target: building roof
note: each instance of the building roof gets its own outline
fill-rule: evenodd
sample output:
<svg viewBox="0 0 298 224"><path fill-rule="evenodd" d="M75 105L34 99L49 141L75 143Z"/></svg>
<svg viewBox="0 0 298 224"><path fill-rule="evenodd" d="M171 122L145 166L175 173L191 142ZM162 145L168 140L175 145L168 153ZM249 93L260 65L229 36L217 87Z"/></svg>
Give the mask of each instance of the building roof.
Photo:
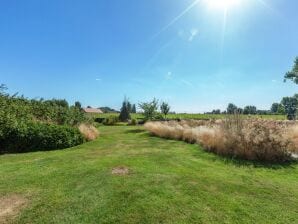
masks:
<svg viewBox="0 0 298 224"><path fill-rule="evenodd" d="M83 108L84 112L89 113L103 113L102 110L95 108Z"/></svg>

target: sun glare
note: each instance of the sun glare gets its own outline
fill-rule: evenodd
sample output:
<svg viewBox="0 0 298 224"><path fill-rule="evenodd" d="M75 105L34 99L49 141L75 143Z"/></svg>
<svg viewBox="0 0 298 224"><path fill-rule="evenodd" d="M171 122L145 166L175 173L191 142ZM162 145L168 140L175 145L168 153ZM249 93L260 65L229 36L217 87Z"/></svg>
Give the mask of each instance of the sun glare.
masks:
<svg viewBox="0 0 298 224"><path fill-rule="evenodd" d="M226 10L234 6L239 3L240 0L206 0L207 3L210 8L221 9Z"/></svg>

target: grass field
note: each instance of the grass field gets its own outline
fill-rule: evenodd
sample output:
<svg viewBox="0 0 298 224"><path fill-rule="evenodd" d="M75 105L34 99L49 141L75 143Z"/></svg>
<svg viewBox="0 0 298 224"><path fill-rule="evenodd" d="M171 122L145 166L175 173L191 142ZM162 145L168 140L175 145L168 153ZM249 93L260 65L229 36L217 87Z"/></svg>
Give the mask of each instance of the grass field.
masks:
<svg viewBox="0 0 298 224"><path fill-rule="evenodd" d="M169 119L220 119L225 118L226 115L222 114L171 114L167 115L168 120ZM253 115L249 117L268 119L283 120L287 119L285 115ZM91 116L101 118L105 118L111 116L117 116L120 114L114 113L106 113L102 114L98 114L90 115ZM138 114L131 114L131 117L137 119L142 119L144 118L142 114L136 113ZM248 115L243 115L244 117L248 117Z"/></svg>
<svg viewBox="0 0 298 224"><path fill-rule="evenodd" d="M172 140L166 140L151 136L140 127L115 126L109 127L100 127L101 137L97 140L68 150L5 155L0 156L0 196L21 195L28 200L25 207L13 221L17 223L170 223L294 223L298 221L298 164L279 165L269 166L220 158L215 155L205 152L198 146ZM112 170L116 167L124 167L129 169L129 173L124 175L113 175Z"/></svg>

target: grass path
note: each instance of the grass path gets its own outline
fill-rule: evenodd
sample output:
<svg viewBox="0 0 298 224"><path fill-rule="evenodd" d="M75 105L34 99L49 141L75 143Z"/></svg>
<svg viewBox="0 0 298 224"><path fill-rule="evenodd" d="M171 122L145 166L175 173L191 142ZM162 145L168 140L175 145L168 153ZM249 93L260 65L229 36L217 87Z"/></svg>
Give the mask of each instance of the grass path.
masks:
<svg viewBox="0 0 298 224"><path fill-rule="evenodd" d="M121 127L100 127L101 136L98 140L67 150L0 156L0 196L17 195L22 195L28 199L27 205L14 220L17 223L170 223L294 223L298 221L298 164L271 167L257 166L251 163L234 162L203 151L196 145L192 145L177 141L160 139L149 135L138 127ZM127 167L131 172L127 175L113 175L111 170L119 166Z"/></svg>

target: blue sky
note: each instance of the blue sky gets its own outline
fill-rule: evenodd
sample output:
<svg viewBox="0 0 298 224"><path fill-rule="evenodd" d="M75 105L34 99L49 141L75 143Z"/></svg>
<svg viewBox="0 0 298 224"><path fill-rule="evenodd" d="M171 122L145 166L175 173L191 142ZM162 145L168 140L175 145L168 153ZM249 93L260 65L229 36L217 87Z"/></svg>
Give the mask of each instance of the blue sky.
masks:
<svg viewBox="0 0 298 224"><path fill-rule="evenodd" d="M297 12L298 0L239 0L229 7L218 6L213 2L223 0L202 0L195 3L191 0L131 0L127 1L95 0L1 0L0 5L0 83L5 83L11 93L18 92L28 97L65 98L72 103L78 99L86 106L110 106L118 109L125 95L134 103L150 100L154 97L169 102L173 110L180 112L203 112L218 108L224 109L228 103L232 102L239 106L254 105L261 109L268 109L273 102L278 101L284 96L291 95L297 92L298 86L288 82L283 84L283 74L292 67L294 58L298 55L298 16Z"/></svg>

